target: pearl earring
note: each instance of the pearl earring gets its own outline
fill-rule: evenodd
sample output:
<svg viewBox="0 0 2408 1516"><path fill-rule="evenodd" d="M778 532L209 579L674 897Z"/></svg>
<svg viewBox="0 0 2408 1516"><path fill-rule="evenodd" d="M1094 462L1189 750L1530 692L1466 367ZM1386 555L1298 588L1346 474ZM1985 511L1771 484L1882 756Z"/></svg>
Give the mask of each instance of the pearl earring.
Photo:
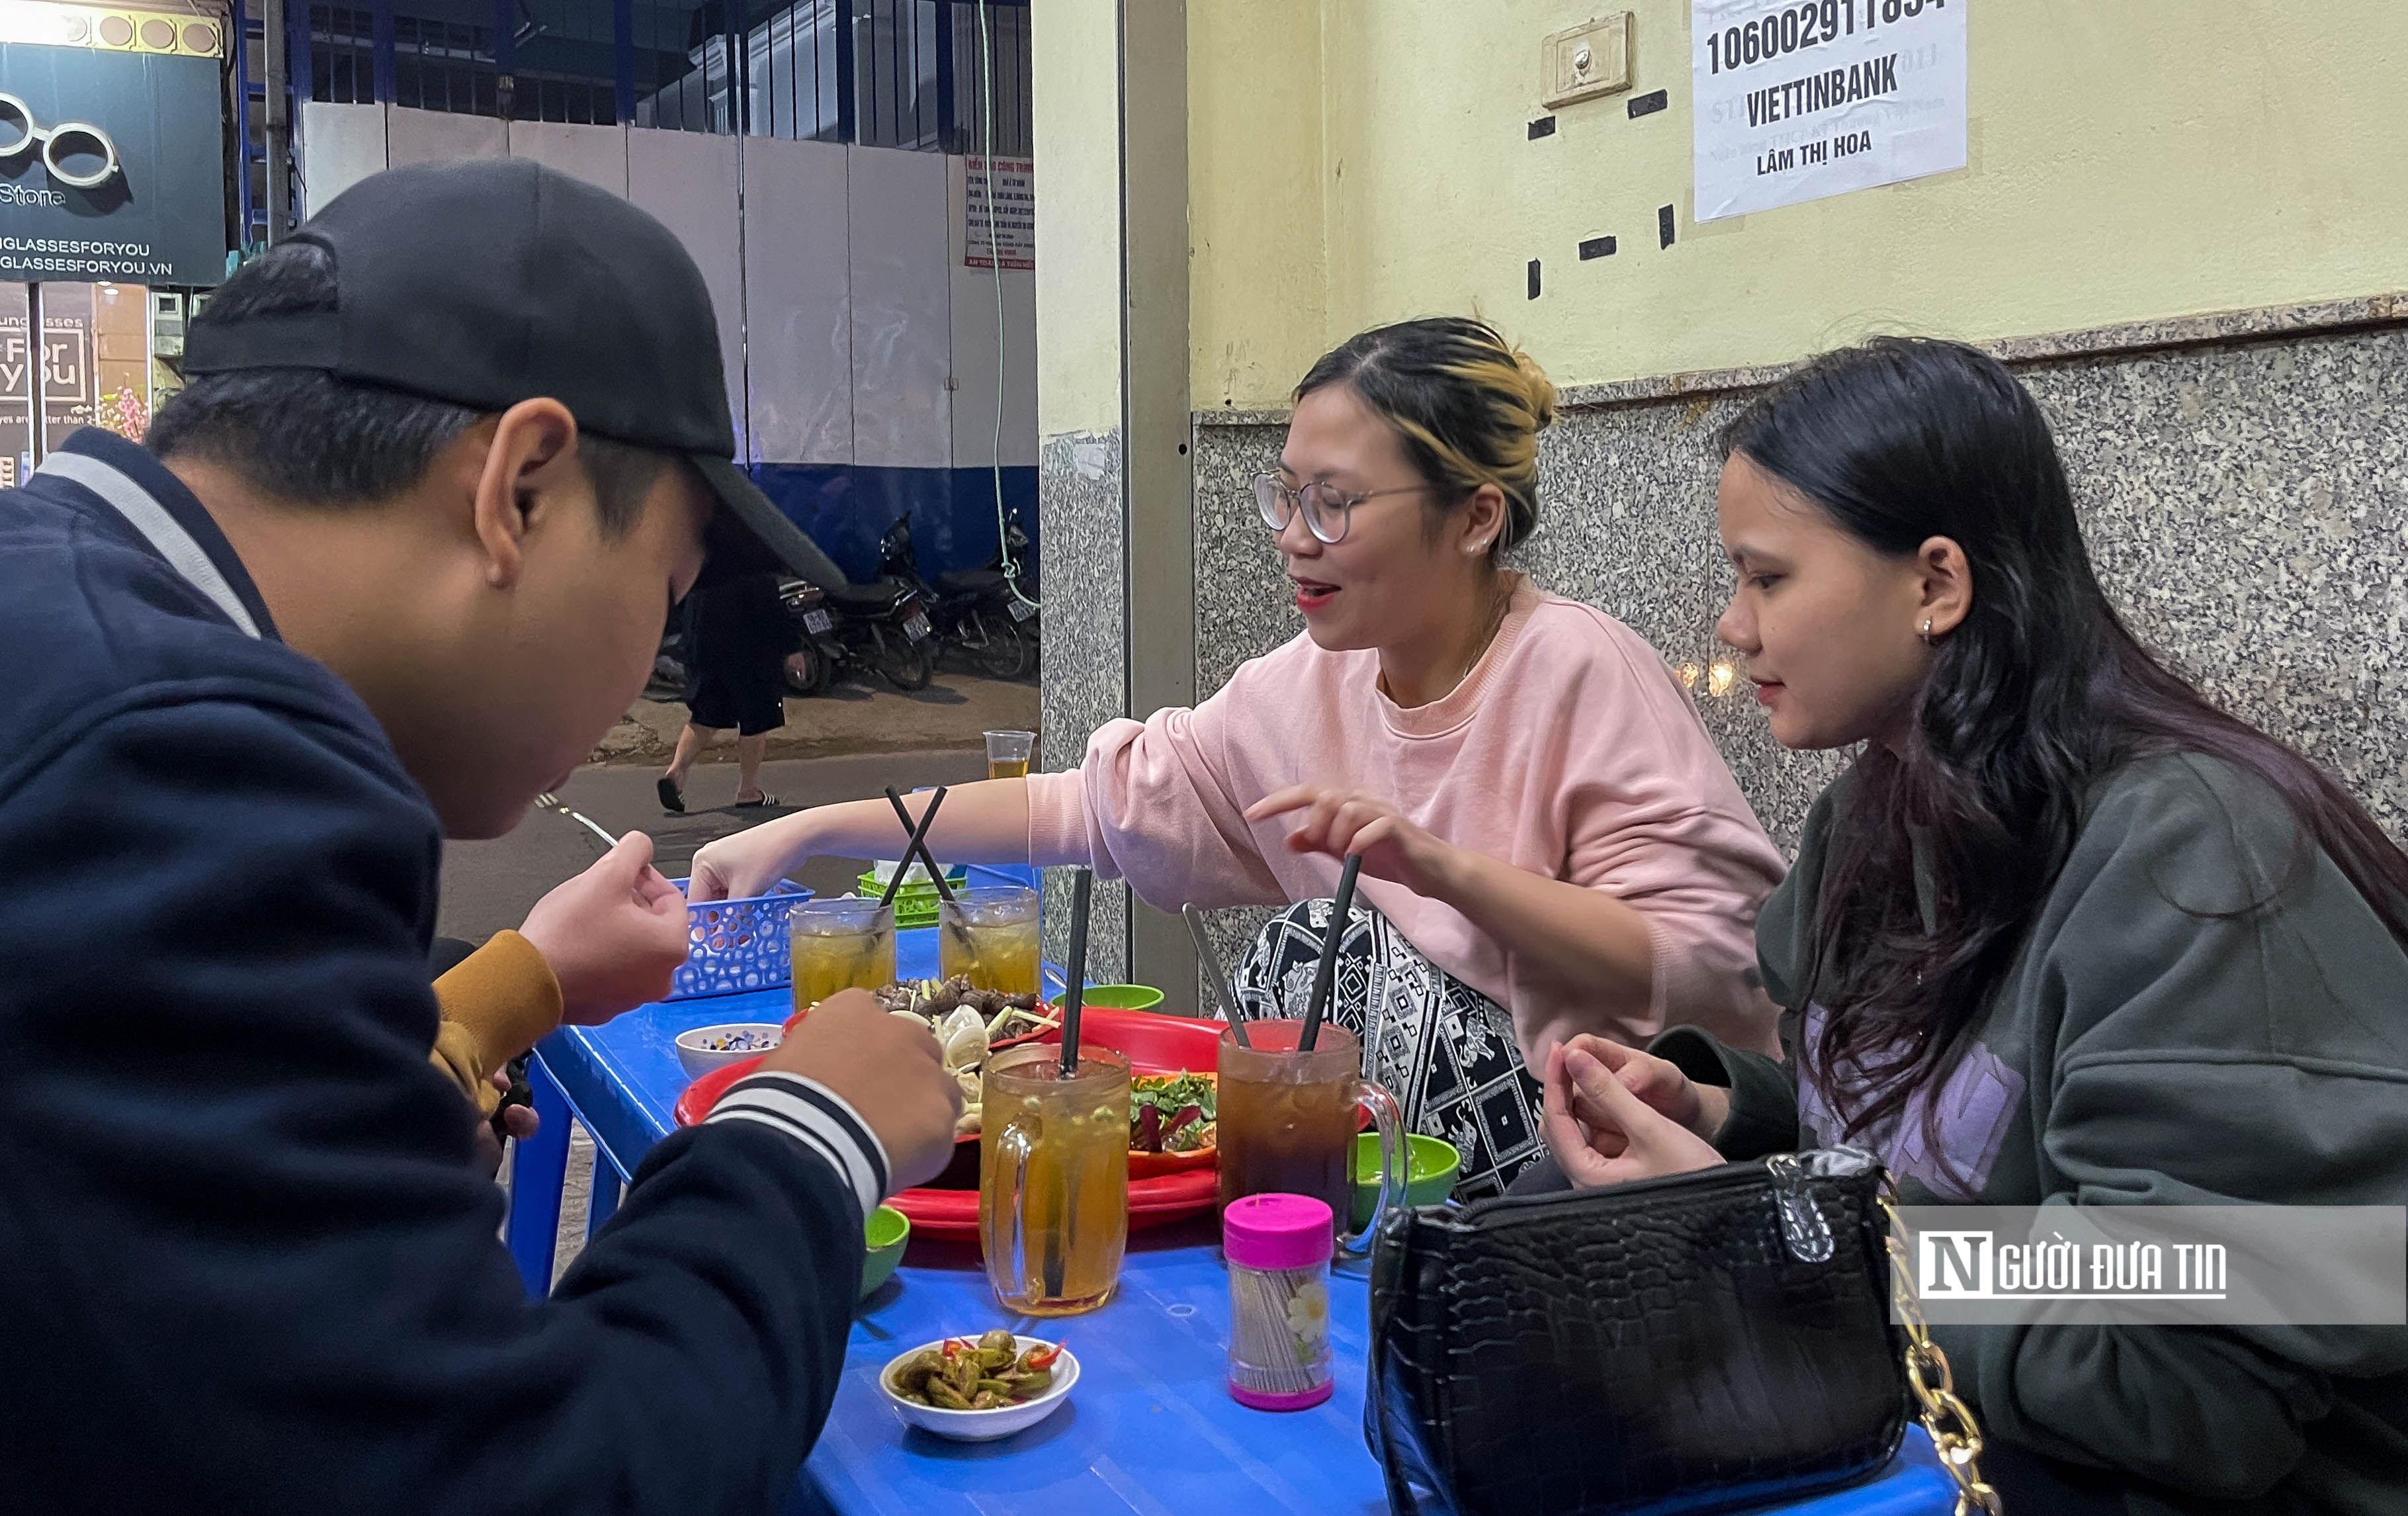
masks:
<svg viewBox="0 0 2408 1516"><path fill-rule="evenodd" d="M1933 618L1927 617L1921 628L1921 639L1928 646L1932 642Z"/></svg>

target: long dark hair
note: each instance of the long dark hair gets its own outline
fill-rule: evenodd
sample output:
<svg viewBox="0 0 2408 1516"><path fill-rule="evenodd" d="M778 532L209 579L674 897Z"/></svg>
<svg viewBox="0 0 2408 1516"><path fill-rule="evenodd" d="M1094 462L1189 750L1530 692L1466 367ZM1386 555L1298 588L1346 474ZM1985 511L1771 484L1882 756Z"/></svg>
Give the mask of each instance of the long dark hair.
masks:
<svg viewBox="0 0 2408 1516"><path fill-rule="evenodd" d="M1850 1136L1899 1118L1961 1059L2074 845L2093 783L2121 764L2174 752L2209 756L2265 784L2298 819L2300 870L2327 853L2400 939L2408 940L2408 859L2339 783L2290 747L2216 708L2139 643L2108 602L2090 562L2052 435L2035 400L2000 362L1960 343L1890 338L1823 355L1786 378L1724 429L1719 442L1802 495L1844 531L1881 554L1909 556L1933 536L1954 539L1971 565L1973 601L1966 619L1941 641L1903 752L1873 744L1857 764L1849 824L1833 829L1802 982L1827 1013L1802 1061ZM1924 834L1937 918L1928 929L1917 902L1910 827Z"/></svg>

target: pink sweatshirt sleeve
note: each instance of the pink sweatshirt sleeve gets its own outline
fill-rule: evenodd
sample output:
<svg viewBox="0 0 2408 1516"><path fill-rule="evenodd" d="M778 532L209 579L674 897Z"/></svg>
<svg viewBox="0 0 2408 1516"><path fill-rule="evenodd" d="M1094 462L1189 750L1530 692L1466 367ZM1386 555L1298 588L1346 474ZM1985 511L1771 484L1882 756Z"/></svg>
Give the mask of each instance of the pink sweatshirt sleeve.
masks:
<svg viewBox="0 0 2408 1516"><path fill-rule="evenodd" d="M1587 751L1573 758L1567 831L1567 878L1612 894L1644 917L1653 946L1654 988L1643 1021L1633 1024L1627 1015L1605 1026L1572 996L1535 994L1543 1011L1525 1026L1525 1048L1541 1061L1555 1041L1585 1030L1640 1042L1672 1025L1698 1024L1736 1047L1776 1051L1775 1009L1757 988L1754 926L1760 903L1784 876L1784 863L1756 820L1684 691L1651 649L1625 631L1626 673L1610 682L1612 713L1589 707Z"/></svg>
<svg viewBox="0 0 2408 1516"><path fill-rule="evenodd" d="M1080 770L1029 776L1030 859L1039 865L1084 864L1105 878L1125 878L1146 902L1169 911L1190 902L1205 907L1286 903L1286 896L1259 853L1242 814L1247 802L1230 789L1222 730L1229 692L1226 688L1196 709L1163 709L1144 722L1114 720L1094 734Z"/></svg>

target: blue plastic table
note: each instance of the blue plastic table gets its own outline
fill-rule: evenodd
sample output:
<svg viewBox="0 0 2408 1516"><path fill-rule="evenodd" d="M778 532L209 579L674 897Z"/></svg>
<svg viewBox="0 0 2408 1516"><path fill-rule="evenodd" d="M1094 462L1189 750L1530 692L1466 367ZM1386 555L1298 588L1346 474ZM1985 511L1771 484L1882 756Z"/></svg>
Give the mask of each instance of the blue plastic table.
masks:
<svg viewBox="0 0 2408 1516"><path fill-rule="evenodd" d="M1387 1509L1381 1476L1361 1437L1369 1299L1361 1264L1341 1265L1331 1281L1338 1393L1323 1407L1301 1413L1259 1413L1236 1405L1224 1388L1228 1290L1209 1219L1133 1233L1118 1294L1103 1310L1037 1329L1068 1341L1082 1372L1068 1406L1034 1430L996 1444L956 1444L906 1428L880 1395L876 1377L893 1356L939 1337L1015 1323L998 1309L973 1246L915 1240L896 1278L861 1306L848 1345L843 1388L787 1508L788 1516L1218 1516L1282 1511L1319 1516L1374 1516ZM543 1134L518 1156L509 1237L532 1291L547 1289L571 1111L590 1129L598 1148L592 1226L616 1207L619 1183L674 1125L670 1107L687 1081L674 1056L674 1034L694 1026L787 1015L785 990L650 1005L598 1029L565 1029L545 1041L529 1068ZM1920 1429L1911 1429L1905 1453L1876 1479L1840 1494L1779 1509L1805 1516L1938 1516L1952 1509L1952 1490ZM898 969L905 977L933 973L933 931L898 933Z"/></svg>
<svg viewBox="0 0 2408 1516"><path fill-rule="evenodd" d="M572 1115L587 1129L597 1148L587 1221L588 1236L613 1214L627 1181L652 1146L676 1128L671 1109L690 1079L676 1056L675 1036L698 1027L742 1021L781 1022L793 1012L789 988L657 1003L638 1007L598 1028L564 1027L542 1041L527 1067L532 1103L540 1119L538 1136L518 1146L512 1161L512 1196L505 1237L529 1292L540 1296L550 1289ZM925 927L896 933L898 979L931 978L939 973L937 931ZM1047 963L1043 977L1049 994L1059 992L1060 972Z"/></svg>

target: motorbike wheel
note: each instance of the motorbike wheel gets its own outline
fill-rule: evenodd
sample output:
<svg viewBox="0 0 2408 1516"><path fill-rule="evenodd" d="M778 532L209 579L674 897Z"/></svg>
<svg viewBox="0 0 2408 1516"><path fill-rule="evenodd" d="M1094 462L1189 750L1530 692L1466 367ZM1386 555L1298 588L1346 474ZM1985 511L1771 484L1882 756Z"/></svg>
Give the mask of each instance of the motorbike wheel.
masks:
<svg viewBox="0 0 2408 1516"><path fill-rule="evenodd" d="M982 608L970 611L968 620L978 640L974 652L981 671L993 678L1009 679L1018 678L1026 669L1030 652L1019 628L1006 616L991 614Z"/></svg>
<svg viewBox="0 0 2408 1516"><path fill-rule="evenodd" d="M806 637L798 648L787 654L783 661L784 679L788 690L796 697L809 698L824 694L832 682L832 671L827 660L816 644Z"/></svg>
<svg viewBox="0 0 2408 1516"><path fill-rule="evenodd" d="M936 653L934 639L914 642L901 628L874 624L871 628L875 642L875 662L881 675L900 691L914 692L926 688L933 680Z"/></svg>

